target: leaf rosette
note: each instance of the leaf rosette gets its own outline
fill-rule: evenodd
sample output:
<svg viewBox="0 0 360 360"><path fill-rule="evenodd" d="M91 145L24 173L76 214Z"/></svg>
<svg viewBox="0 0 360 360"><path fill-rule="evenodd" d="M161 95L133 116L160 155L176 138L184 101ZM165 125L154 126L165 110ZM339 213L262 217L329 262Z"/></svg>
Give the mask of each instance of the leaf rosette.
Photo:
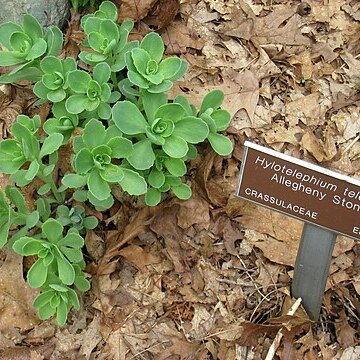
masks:
<svg viewBox="0 0 360 360"><path fill-rule="evenodd" d="M73 164L77 174L66 174L62 181L64 186L68 187L77 188L86 184L92 197L95 198L95 205L97 204L96 200L105 202L112 198L110 184L119 184L124 190L133 195L138 195L146 193L146 182L138 173L120 165L112 163L114 159L117 163L121 159L127 158L132 151L133 146L131 141L123 137L121 132L114 126L110 126L107 130L99 120L93 119L86 124L82 136L75 137L74 148L76 154L74 158ZM89 200L93 202L90 196Z"/></svg>
<svg viewBox="0 0 360 360"><path fill-rule="evenodd" d="M41 99L50 101L54 103L60 102L64 100L67 95L68 83L67 79L70 72L76 70L76 63L74 59L70 57L60 60L53 56L46 56L40 63L40 67L43 72L41 81L37 82L34 87L33 90L36 96L37 96Z"/></svg>
<svg viewBox="0 0 360 360"><path fill-rule="evenodd" d="M79 311L80 307L79 301L77 295L74 290L60 282L58 283L51 283L34 299L33 305L38 311L39 316L41 320L45 320L51 318L56 312L56 319L59 325L64 325L66 321L69 312L72 307Z"/></svg>
<svg viewBox="0 0 360 360"><path fill-rule="evenodd" d="M181 159L169 157L163 150L155 150L156 156L154 165L151 169L146 178L149 185L145 198L145 201L148 206L156 206L161 200L161 194L172 190L175 195L180 199L185 200L191 197L191 188L186 184L182 182L181 177L185 175L187 170L185 162L187 157Z"/></svg>
<svg viewBox="0 0 360 360"><path fill-rule="evenodd" d="M14 137L13 139L7 139L0 142L0 171L12 175L10 179L20 185L24 186L30 183L37 175L46 176L46 166L42 163L42 159L48 155L55 154L63 142L63 134L55 133L45 138L41 146L37 132L40 126L41 120L38 114L31 119L27 116L23 115L18 115L16 123L12 124L11 131ZM27 169L21 169L25 163L30 163ZM51 169L48 175L52 172L53 167L50 165Z"/></svg>
<svg viewBox="0 0 360 360"><path fill-rule="evenodd" d="M140 170L146 170L153 166L155 159L155 155L152 144L161 146L162 150L170 157L179 159L185 157L189 150L189 144L196 144L202 141L208 136L209 132L207 124L200 119L193 116L188 116L185 110L180 104L172 103L167 104L167 99L156 95L148 98L144 97L144 106L147 116L146 118L134 103L127 101L122 101L115 104L112 109L112 118L116 126L125 134L129 136L136 136L144 134L146 137L135 144L133 150L127 159L134 168Z"/></svg>
<svg viewBox="0 0 360 360"><path fill-rule="evenodd" d="M72 227L81 232L84 229L94 229L98 224L98 219L94 216L86 216L85 210L82 206L78 205L74 206L73 208L69 208L65 205L61 205L57 207L57 220L64 226L68 226Z"/></svg>
<svg viewBox="0 0 360 360"><path fill-rule="evenodd" d="M15 252L23 256L38 255L38 260L32 266L28 272L27 277L28 282L31 287L36 288L43 286L47 280L49 269L52 265L55 266L57 275L64 285L73 285L75 278L75 272L72 263L77 263L82 261L83 257L81 249L84 244L83 238L77 233L73 231L69 231L65 237L63 237L63 227L57 220L49 219L42 224L42 232L41 236L46 240L26 236L22 237L13 244L13 248Z"/></svg>
<svg viewBox="0 0 360 360"><path fill-rule="evenodd" d="M84 111L91 112L95 112L102 119L108 119L111 115L111 108L108 103L111 99L111 90L110 86L107 82L111 75L111 71L109 65L105 63L100 63L94 67L93 76L92 78L87 72L80 70L76 70L69 73L68 78L69 88L75 93L68 98L65 103L66 109L70 114L79 114Z"/></svg>
<svg viewBox="0 0 360 360"><path fill-rule="evenodd" d="M229 138L224 135L218 133L219 131L223 131L227 129L230 123L231 119L230 113L220 107L224 99L224 93L219 90L212 90L205 96L202 102L200 110L198 116L205 122L206 122L209 128L209 134L207 138L210 144L215 152L222 156L230 155L233 149L233 146Z"/></svg>
<svg viewBox="0 0 360 360"><path fill-rule="evenodd" d="M188 66L187 62L177 57L169 57L162 60L164 52L164 44L160 36L156 33L148 33L142 40L139 47L133 49L126 54L126 63L128 71L128 78L132 84L137 86L142 89L146 89L149 93L160 93L168 91L172 86L174 80L178 80L180 78L186 73Z"/></svg>
<svg viewBox="0 0 360 360"><path fill-rule="evenodd" d="M116 23L118 18L118 13L117 8L112 2L104 1L100 6L98 11L93 14L84 17L81 23L87 37L83 45L93 51L82 51L79 55L80 59L87 64L91 65L95 65L100 62L106 61L110 66L112 72L118 72L125 68L125 54L139 45L137 41L128 42L128 36L134 25L133 20L125 20L120 26Z"/></svg>
<svg viewBox="0 0 360 360"><path fill-rule="evenodd" d="M0 25L0 40L3 47L7 49L7 50L0 51L0 66L10 66L32 61L44 55L47 49L47 43L44 38L43 30L36 18L29 14L25 14L22 25L23 26L10 22Z"/></svg>
<svg viewBox="0 0 360 360"><path fill-rule="evenodd" d="M67 143L69 139L73 133L75 129L79 124L79 116L75 114L70 114L66 109L64 102L60 102L54 104L52 108L52 112L55 117L47 119L44 123L43 126L44 131L49 135L53 134L58 133L62 134L64 138L63 144Z"/></svg>

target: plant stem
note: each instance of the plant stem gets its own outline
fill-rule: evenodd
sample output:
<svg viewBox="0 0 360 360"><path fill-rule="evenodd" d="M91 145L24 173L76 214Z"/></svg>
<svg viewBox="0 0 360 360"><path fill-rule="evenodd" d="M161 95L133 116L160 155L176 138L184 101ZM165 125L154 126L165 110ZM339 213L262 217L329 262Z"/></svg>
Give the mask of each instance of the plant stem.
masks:
<svg viewBox="0 0 360 360"><path fill-rule="evenodd" d="M52 192L54 196L58 203L63 203L64 201L64 195L59 192L57 187L52 177L52 174L45 176L43 174L43 170L45 167L44 165L39 172L37 176L45 183L49 184Z"/></svg>
<svg viewBox="0 0 360 360"><path fill-rule="evenodd" d="M118 87L118 82L116 74L117 73L111 72L111 79L113 83L115 89L116 88Z"/></svg>

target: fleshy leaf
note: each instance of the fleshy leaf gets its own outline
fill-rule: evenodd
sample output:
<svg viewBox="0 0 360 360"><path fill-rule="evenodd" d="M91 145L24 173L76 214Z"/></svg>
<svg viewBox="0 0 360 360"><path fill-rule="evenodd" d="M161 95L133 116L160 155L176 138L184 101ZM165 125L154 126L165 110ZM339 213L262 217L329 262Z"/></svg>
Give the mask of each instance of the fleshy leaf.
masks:
<svg viewBox="0 0 360 360"><path fill-rule="evenodd" d="M147 51L151 58L157 62L160 62L164 52L164 44L162 39L161 36L156 33L152 32L148 34L142 39L140 46L140 48L145 50L146 51Z"/></svg>
<svg viewBox="0 0 360 360"><path fill-rule="evenodd" d="M106 200L110 195L110 187L108 183L101 177L98 170L94 169L95 170L92 170L88 178L87 183L89 190L93 196L99 200Z"/></svg>
<svg viewBox="0 0 360 360"><path fill-rule="evenodd" d="M172 186L171 188L174 193L178 198L182 200L186 200L190 198L192 194L191 188L186 184L182 184L184 183L181 184L177 186Z"/></svg>
<svg viewBox="0 0 360 360"><path fill-rule="evenodd" d="M201 105L200 114L201 114L210 108L214 109L214 110L220 107L224 99L224 94L222 91L218 90L212 90L205 96L203 100Z"/></svg>
<svg viewBox="0 0 360 360"><path fill-rule="evenodd" d="M151 206L155 206L159 204L161 200L161 192L157 189L153 188L149 188L145 196L145 201L146 205Z"/></svg>
<svg viewBox="0 0 360 360"><path fill-rule="evenodd" d="M140 141L133 145L133 150L127 159L134 168L138 170L144 170L149 169L153 165L155 160L155 156L154 152L152 148L151 142L148 138Z"/></svg>
<svg viewBox="0 0 360 360"><path fill-rule="evenodd" d="M92 149L98 146L103 144L106 134L105 128L101 121L95 119L91 119L86 125L82 136L84 142L89 149Z"/></svg>
<svg viewBox="0 0 360 360"><path fill-rule="evenodd" d="M173 134L179 137L192 144L196 144L205 140L209 133L209 129L206 123L200 119L192 116L190 116L183 119L177 123Z"/></svg>
<svg viewBox="0 0 360 360"><path fill-rule="evenodd" d="M129 101L122 101L115 104L112 109L112 118L116 126L124 133L128 135L135 135L145 133L145 129L148 124L144 117L141 113L137 106Z"/></svg>
<svg viewBox="0 0 360 360"><path fill-rule="evenodd" d="M210 133L208 137L208 139L212 147L215 152L222 156L225 156L230 155L233 150L233 146L229 138L221 134L214 133Z"/></svg>
<svg viewBox="0 0 360 360"><path fill-rule="evenodd" d="M181 158L185 156L187 154L188 150L188 146L186 142L186 141L179 137L172 135L170 137L166 138L165 144L163 145L163 149L168 156L175 158Z"/></svg>
<svg viewBox="0 0 360 360"><path fill-rule="evenodd" d="M147 185L145 180L141 175L136 172L126 168L122 168L124 175L123 179L119 182L119 183L123 189L125 191L131 195L141 195L146 193L147 189Z"/></svg>

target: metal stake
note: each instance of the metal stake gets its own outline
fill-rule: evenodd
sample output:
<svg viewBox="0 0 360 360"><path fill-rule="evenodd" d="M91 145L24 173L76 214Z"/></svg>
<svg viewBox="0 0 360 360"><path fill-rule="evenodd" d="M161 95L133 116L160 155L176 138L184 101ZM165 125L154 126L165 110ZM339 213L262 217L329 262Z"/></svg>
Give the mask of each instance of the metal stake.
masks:
<svg viewBox="0 0 360 360"><path fill-rule="evenodd" d="M292 286L292 293L293 297L297 298L301 297L303 305L311 320L317 321L319 317L322 301L332 257L332 254L337 235L336 233L305 222L304 226L295 264L294 276Z"/></svg>

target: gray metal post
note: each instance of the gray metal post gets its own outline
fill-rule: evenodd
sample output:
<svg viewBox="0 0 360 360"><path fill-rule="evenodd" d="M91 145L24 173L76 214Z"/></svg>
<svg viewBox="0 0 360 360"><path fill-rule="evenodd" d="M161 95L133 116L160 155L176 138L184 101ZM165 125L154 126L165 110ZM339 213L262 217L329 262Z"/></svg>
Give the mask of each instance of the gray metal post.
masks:
<svg viewBox="0 0 360 360"><path fill-rule="evenodd" d="M315 321L319 318L322 300L325 288L332 257L332 254L337 235L336 233L305 222L295 264L294 276L292 286L292 293L293 297L297 298L301 297L303 305L310 318Z"/></svg>

